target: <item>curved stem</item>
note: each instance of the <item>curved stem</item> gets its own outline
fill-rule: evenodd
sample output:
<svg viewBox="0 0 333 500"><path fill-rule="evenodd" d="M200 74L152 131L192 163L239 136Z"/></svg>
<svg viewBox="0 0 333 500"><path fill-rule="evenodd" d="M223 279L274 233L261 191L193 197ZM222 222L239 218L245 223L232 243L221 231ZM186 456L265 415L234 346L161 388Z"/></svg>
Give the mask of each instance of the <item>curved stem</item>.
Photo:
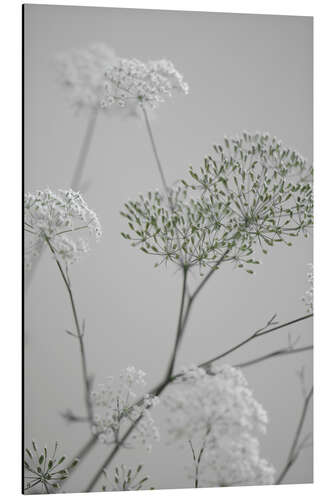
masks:
<svg viewBox="0 0 333 500"><path fill-rule="evenodd" d="M76 331L76 336L79 342L82 370L85 389L85 398L87 411L89 422L93 422L93 416L92 407L90 399L90 382L88 374L85 350L83 339L83 332L80 326L76 307L70 282L65 273L58 259L57 255L48 238L45 239L51 251L54 256L59 270L66 287L69 297L75 325Z"/></svg>

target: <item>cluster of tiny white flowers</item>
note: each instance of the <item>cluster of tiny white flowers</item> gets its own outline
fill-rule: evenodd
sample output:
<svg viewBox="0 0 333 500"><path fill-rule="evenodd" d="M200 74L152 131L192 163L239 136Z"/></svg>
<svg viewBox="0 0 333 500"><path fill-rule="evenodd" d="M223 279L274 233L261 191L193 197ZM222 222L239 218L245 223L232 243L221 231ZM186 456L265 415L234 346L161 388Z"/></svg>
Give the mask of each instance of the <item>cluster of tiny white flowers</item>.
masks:
<svg viewBox="0 0 333 500"><path fill-rule="evenodd" d="M268 420L266 412L254 397L245 378L240 370L224 364L222 367L208 375L203 368L194 368L184 371L183 375L175 380L170 386L162 400L168 411L167 420L171 441L179 440L184 443L194 440L200 444L204 442L203 470L215 472L215 484L225 485L238 484L253 484L257 481L268 483L272 482L274 470L266 461L261 459L259 455L259 441L255 438L256 433L265 433ZM226 468L222 469L225 462Z"/></svg>
<svg viewBox="0 0 333 500"><path fill-rule="evenodd" d="M172 62L167 60L149 61L145 63L135 59L129 59L119 58L114 64L109 67L106 73L106 93L103 99L102 105L108 107L116 103L123 107L134 101L146 104L152 108L156 108L160 103L164 102L165 97L171 97L173 91L188 93L189 88L183 77L175 68Z"/></svg>
<svg viewBox="0 0 333 500"><path fill-rule="evenodd" d="M225 486L260 485L274 484L275 469L268 461L260 456L260 445L258 439L248 433L243 433L236 439L230 436L220 437L219 446L212 449L207 449L203 457L202 472L204 478L204 482L211 485Z"/></svg>
<svg viewBox="0 0 333 500"><path fill-rule="evenodd" d="M25 240L26 246L26 258L27 267L30 266L32 258L36 257L41 251L44 245L48 243L53 249L57 258L61 258L66 264L70 264L76 261L80 255L88 251L88 244L86 239L78 237L81 233L87 232L94 236L98 241L102 233L100 223L95 213L87 205L80 193L69 190L64 190L60 189L56 192L47 189L43 191L39 190L34 194L29 193L25 194L24 203L24 227L26 236Z"/></svg>
<svg viewBox="0 0 333 500"><path fill-rule="evenodd" d="M309 270L307 274L308 284L309 282L310 287L306 292L304 298L303 296L303 300L307 308L308 312L313 312L313 295L314 291L313 284L314 275L313 270L313 264L311 263L307 266L309 266Z"/></svg>
<svg viewBox="0 0 333 500"><path fill-rule="evenodd" d="M70 100L77 109L85 107L92 108L96 108L100 107L100 102L103 95L105 82L105 70L109 67L116 61L116 55L113 49L102 43L97 43L83 49L72 50L58 55L56 60L60 84L70 91Z"/></svg>
<svg viewBox="0 0 333 500"><path fill-rule="evenodd" d="M116 380L112 377L108 377L107 382L98 386L96 390L91 394L91 400L95 409L98 408L98 414L95 410L94 420L92 431L96 434L101 442L107 444L114 444L119 442L121 438L120 432L126 430L133 422L139 421L125 444L132 446L136 444L142 444L149 452L152 447L151 441L159 441L159 432L155 424L150 410L155 407L159 400L156 396L146 394L140 402L134 402L137 396L136 389L145 386L145 374L142 370L138 370L133 367L128 367L120 373L119 380Z"/></svg>

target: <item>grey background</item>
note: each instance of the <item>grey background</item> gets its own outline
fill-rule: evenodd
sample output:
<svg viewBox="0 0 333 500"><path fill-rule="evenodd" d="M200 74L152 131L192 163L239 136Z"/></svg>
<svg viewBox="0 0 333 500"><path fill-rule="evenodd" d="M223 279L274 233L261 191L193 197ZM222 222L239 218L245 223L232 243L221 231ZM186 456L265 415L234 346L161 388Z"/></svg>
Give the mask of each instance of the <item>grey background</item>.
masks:
<svg viewBox="0 0 333 500"><path fill-rule="evenodd" d="M145 60L165 58L171 59L190 85L189 96L178 95L158 109L152 125L169 182L184 175L189 165L200 166L204 157L222 137L243 131L269 131L312 161L312 18L293 17L44 6L25 6L25 191L48 187L66 188L72 175L87 122L87 114L74 115L64 91L57 84L53 58L57 52L101 41L113 47L120 56ZM160 182L144 126L137 119L122 119L116 116L99 116L85 176L93 182L85 198L99 216L105 232L98 247L72 268L72 280L80 315L87 320L86 344L89 368L99 382L131 364L147 372L149 386L162 378L174 339L180 291L180 276L172 267L153 269L154 259L132 248L119 234L127 226L118 213L123 202L141 192L160 186ZM63 331L73 325L68 300L54 261L45 253L26 299L25 331L25 433L27 445L33 437L42 445L59 440L64 451L71 457L87 439L88 431L86 424L66 425L59 413L68 407L80 415L84 412L79 353L77 342ZM275 247L251 276L227 265L215 275L195 305L177 363L178 367L206 360L238 342L263 325L276 312L280 321L287 321L306 313L301 298L308 287L306 280L307 264L312 261L312 240L298 239L292 248ZM257 398L268 411L270 418L268 433L262 440L262 454L273 462L278 471L285 462L302 406L302 398L297 371L304 365L308 387L312 382L312 353L305 353L272 360L245 370ZM141 450L123 451L114 463L137 464L143 462L155 488L190 487L183 465L191 465L190 450L166 445L162 410L157 409L156 416L163 438L150 455ZM237 363L287 345L288 332L301 336L298 346L310 344L313 325L308 321L263 338L238 351L229 361ZM110 450L99 445L82 464L66 487L67 491L81 491ZM286 482L312 482L312 448L307 448L286 478ZM304 430L312 430L310 413ZM198 276L192 275L192 285L198 282Z"/></svg>

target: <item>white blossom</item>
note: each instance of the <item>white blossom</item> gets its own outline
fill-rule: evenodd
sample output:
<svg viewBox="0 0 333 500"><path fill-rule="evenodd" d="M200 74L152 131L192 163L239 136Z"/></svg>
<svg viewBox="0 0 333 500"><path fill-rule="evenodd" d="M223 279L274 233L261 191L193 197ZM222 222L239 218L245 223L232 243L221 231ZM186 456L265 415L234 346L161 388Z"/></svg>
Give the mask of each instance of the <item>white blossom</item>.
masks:
<svg viewBox="0 0 333 500"><path fill-rule="evenodd" d="M93 235L98 241L102 233L100 223L95 213L89 208L79 192L59 189L56 193L48 189L43 191L39 190L35 194L27 193L24 199L24 215L25 243L28 267L32 258L40 253L44 245L51 246L56 256L68 264L75 262L82 254L88 251L87 235ZM85 238L80 236L85 234Z"/></svg>
<svg viewBox="0 0 333 500"><path fill-rule="evenodd" d="M151 414L151 410L159 401L157 397L147 394L142 399L139 403L136 402L137 390L145 386L145 374L142 370L138 370L133 367L129 367L121 372L118 381L110 376L105 384L100 384L95 391L91 394L91 398L94 408L94 416L93 433L98 435L99 439L102 443L109 444L118 443L121 438L122 432L126 430L130 425L138 420L136 427L125 444L132 446L136 444L142 444L149 452L152 447L151 442L159 440L159 432L155 424Z"/></svg>
<svg viewBox="0 0 333 500"><path fill-rule="evenodd" d="M237 438L229 436L221 437L219 442L219 446L211 449L204 450L202 468L203 483L216 486L232 486L274 484L275 469L268 461L260 456L260 447L259 440L248 433L242 433Z"/></svg>
<svg viewBox="0 0 333 500"><path fill-rule="evenodd" d="M266 432L268 420L267 413L254 397L243 374L240 370L224 364L221 368L213 370L209 374L202 368L192 368L187 370L170 385L162 399L168 413L167 420L170 438L172 442L179 441L184 445L190 441L204 447L202 458L201 470L208 484L228 486L236 484L269 484L273 481L274 471L273 467L260 457L257 435Z"/></svg>
<svg viewBox="0 0 333 500"><path fill-rule="evenodd" d="M116 103L123 107L128 105L132 102L139 102L152 108L156 108L160 103L164 102L166 97L171 97L174 90L187 94L189 89L188 84L184 81L183 77L175 68L172 62L164 59L155 61L142 62L136 59L130 59L118 58L114 64L111 64L106 73L106 93L103 99L103 106L108 107Z"/></svg>

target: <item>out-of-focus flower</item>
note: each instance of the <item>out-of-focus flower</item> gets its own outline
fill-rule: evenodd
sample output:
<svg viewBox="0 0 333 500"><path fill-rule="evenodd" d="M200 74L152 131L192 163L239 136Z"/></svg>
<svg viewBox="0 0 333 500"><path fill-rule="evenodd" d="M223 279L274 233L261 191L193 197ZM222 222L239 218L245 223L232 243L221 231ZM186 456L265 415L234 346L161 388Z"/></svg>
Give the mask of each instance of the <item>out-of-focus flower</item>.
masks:
<svg viewBox="0 0 333 500"><path fill-rule="evenodd" d="M140 465L134 470L122 464L120 467L115 467L114 472L113 478L111 479L105 470L103 471L107 484L102 486L102 491L137 491L143 489L147 489L144 484L149 478L148 476L141 477L141 472L143 467L144 466Z"/></svg>
<svg viewBox="0 0 333 500"><path fill-rule="evenodd" d="M125 445L133 446L137 444L143 444L149 452L152 446L151 442L159 439L159 432L155 424L150 410L160 401L157 397L147 394L143 397L140 403L135 403L136 393L136 389L145 386L145 373L141 370L137 370L133 367L129 367L122 371L118 381L115 381L113 377L109 377L106 384L99 385L95 391L91 394L91 398L95 413L93 425L93 433L98 435L99 440L103 443L108 444L120 443L121 437L121 432L126 430L130 425L137 421L138 422L134 430L131 434Z"/></svg>
<svg viewBox="0 0 333 500"><path fill-rule="evenodd" d="M246 133L240 138L225 139L225 146L215 146L215 155L207 157L198 172L190 168L191 181L183 180L170 189L167 197L163 196L157 191L148 193L146 197L141 195L137 201L126 202L122 215L127 218L131 233L122 233L123 237L132 241L134 246L139 245L143 252L161 257L161 262L169 261L190 267L194 265L215 267L222 257L224 261L234 261L236 265L252 273L252 269L248 269L248 265L260 263L252 258L258 244L266 254L268 248L279 241L291 245L290 239L302 233L307 237L307 229L313 225L313 209L312 186L308 179L306 163L297 153L283 147L280 142L266 134L250 135Z"/></svg>
<svg viewBox="0 0 333 500"><path fill-rule="evenodd" d="M51 245L56 257L60 258L66 263L73 263L81 255L88 250L87 240L76 236L89 233L94 236L97 241L101 236L101 226L95 213L87 205L80 193L69 190L59 190L56 192L47 189L43 191L37 191L35 194L27 193L24 199L24 223L27 260L28 267L32 258L40 253L44 245Z"/></svg>
<svg viewBox="0 0 333 500"><path fill-rule="evenodd" d="M102 43L95 43L84 49L71 50L67 52L60 54L56 57L56 61L60 84L66 88L69 92L70 100L76 109L85 108L99 108L105 85L105 73L108 67L114 64L117 59L113 49Z"/></svg>
<svg viewBox="0 0 333 500"><path fill-rule="evenodd" d="M214 376L208 375L203 368L194 368L186 371L170 385L162 399L168 411L169 432L172 439L190 440L195 436L204 438L208 427L210 430L206 444L208 448L220 440L221 436L230 435L238 435L242 432L265 432L267 423L267 415L263 408L255 399L241 371L225 364Z"/></svg>
<svg viewBox="0 0 333 500"><path fill-rule="evenodd" d="M195 442L200 446L204 443L199 473L204 475L207 484L226 486L246 484L267 484L273 482L274 469L264 460L259 457L259 443L256 434L265 432L268 420L266 412L254 397L245 378L240 370L224 364L221 368L212 369L209 375L204 369L196 368L187 370L170 385L165 394L161 399L167 410L167 420L171 441L179 441L184 444L188 442Z"/></svg>
<svg viewBox="0 0 333 500"><path fill-rule="evenodd" d="M313 296L314 292L313 281L314 277L313 268L313 264L311 263L307 266L309 266L309 270L307 274L308 284L309 282L310 287L306 292L304 297L303 298L304 303L305 303L308 312L313 312Z"/></svg>
<svg viewBox="0 0 333 500"><path fill-rule="evenodd" d="M247 433L242 433L237 438L229 436L221 437L217 447L205 450L203 457L203 461L201 471L204 483L208 485L221 486L266 485L274 483L275 469L268 461L260 456L260 445L257 438Z"/></svg>
<svg viewBox="0 0 333 500"><path fill-rule="evenodd" d="M32 450L26 447L24 465L25 469L25 491L42 485L43 492L49 493L60 488L62 482L68 478L71 470L78 464L79 460L77 459L73 460L69 465L65 465L66 457L61 455L60 459L56 457L58 447L58 443L56 442L53 452L49 454L46 446L41 453L33 440L32 442Z"/></svg>
<svg viewBox="0 0 333 500"><path fill-rule="evenodd" d="M172 62L167 60L149 61L145 63L135 59L128 59L118 58L115 63L110 65L106 73L106 91L103 101L103 106L108 107L115 103L123 107L135 102L155 108L175 91L182 92L187 94L189 89L188 84L184 82L183 77L175 68Z"/></svg>

